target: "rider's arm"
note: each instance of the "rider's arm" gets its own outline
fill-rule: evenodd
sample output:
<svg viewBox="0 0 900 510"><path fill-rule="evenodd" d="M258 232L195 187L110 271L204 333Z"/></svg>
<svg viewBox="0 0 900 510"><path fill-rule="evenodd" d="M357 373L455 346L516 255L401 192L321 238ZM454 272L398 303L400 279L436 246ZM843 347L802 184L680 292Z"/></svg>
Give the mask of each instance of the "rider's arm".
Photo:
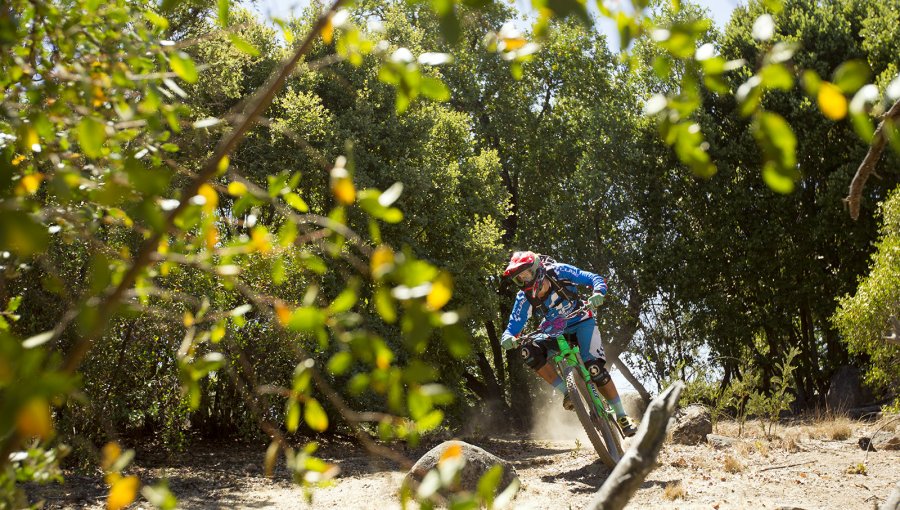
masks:
<svg viewBox="0 0 900 510"><path fill-rule="evenodd" d="M531 314L531 306L523 291L519 291L509 317L509 322L502 336L510 335L516 337L521 333L527 321Z"/></svg>
<svg viewBox="0 0 900 510"><path fill-rule="evenodd" d="M561 279L569 280L576 284L593 287L593 294L600 294L605 296L607 292L607 285L605 279L600 275L587 271L585 271L569 264L557 264L556 271Z"/></svg>

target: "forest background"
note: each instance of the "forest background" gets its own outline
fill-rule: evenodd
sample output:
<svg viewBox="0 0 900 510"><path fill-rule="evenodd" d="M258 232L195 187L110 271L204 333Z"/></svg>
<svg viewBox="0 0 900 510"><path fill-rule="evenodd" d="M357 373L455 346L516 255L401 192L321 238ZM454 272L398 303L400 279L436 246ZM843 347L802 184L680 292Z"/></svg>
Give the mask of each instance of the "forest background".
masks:
<svg viewBox="0 0 900 510"><path fill-rule="evenodd" d="M821 407L834 371L844 365L858 366L877 397L888 403L898 383L897 348L883 340L900 302L900 201L894 104L899 97L900 1L756 2L737 7L721 32L691 3L655 3L615 17L625 55L611 53L606 36L593 28L582 4L552 3L525 32L513 6L483 2L355 2L350 11L313 5L297 18L267 24L230 2L77 2L75 7L18 0L0 13L0 39L4 61L0 233L0 374L4 485L10 492L25 463L6 460L26 446L32 475L54 464L73 445L78 459L104 458L112 471L119 455L95 445L149 439L170 450L211 437L270 438L302 473L327 469L298 461L293 443L323 433L415 440L438 427L458 428L475 414L510 429L528 428L535 394L528 368L498 345L515 289L497 277L511 250L528 248L607 276L611 290L599 320L609 360L644 398L673 378L693 382L684 398L709 401L735 381L747 381L765 395L790 348L798 348L791 391L796 410ZM871 145L891 145L863 190L857 220L847 213L847 190ZM280 66L294 55L296 68Z"/></svg>

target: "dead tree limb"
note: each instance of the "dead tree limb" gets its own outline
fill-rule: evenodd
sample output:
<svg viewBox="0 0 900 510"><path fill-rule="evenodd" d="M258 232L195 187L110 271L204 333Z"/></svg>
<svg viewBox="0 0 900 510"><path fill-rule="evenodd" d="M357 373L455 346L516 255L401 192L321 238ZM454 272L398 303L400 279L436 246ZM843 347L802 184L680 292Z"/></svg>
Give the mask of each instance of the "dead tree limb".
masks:
<svg viewBox="0 0 900 510"><path fill-rule="evenodd" d="M881 506L879 510L900 510L900 482L894 486L893 491L886 502Z"/></svg>
<svg viewBox="0 0 900 510"><path fill-rule="evenodd" d="M867 179L872 173L881 156L887 141L887 136L884 131L886 123L890 123L896 118L900 117L900 100L898 100L883 117L874 133L873 138L868 153L860 165L850 185L849 194L845 200L849 207L850 216L854 220L858 219L862 192Z"/></svg>
<svg viewBox="0 0 900 510"><path fill-rule="evenodd" d="M674 412L684 385L677 381L651 402L631 446L598 491L587 508L591 510L620 510L624 507L649 473L656 467L656 459L665 440L667 425Z"/></svg>

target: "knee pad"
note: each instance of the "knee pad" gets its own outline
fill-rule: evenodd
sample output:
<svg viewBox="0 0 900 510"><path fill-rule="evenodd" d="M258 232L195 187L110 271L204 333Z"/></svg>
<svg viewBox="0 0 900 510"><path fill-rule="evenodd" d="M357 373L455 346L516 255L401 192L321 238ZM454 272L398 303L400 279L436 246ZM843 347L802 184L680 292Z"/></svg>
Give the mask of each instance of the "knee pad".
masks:
<svg viewBox="0 0 900 510"><path fill-rule="evenodd" d="M599 386L604 386L612 379L609 373L605 368L605 360L600 359L591 360L585 361L585 365L590 375L592 381Z"/></svg>
<svg viewBox="0 0 900 510"><path fill-rule="evenodd" d="M546 347L538 343L530 342L521 346L520 351L521 356L526 365L533 369L538 369L547 363L547 351Z"/></svg>

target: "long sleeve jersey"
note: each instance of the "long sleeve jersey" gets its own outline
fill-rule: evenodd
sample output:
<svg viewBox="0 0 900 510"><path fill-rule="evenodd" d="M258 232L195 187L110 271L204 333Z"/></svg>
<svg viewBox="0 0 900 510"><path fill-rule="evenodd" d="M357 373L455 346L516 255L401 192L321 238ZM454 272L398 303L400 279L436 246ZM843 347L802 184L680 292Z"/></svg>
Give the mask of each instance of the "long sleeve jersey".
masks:
<svg viewBox="0 0 900 510"><path fill-rule="evenodd" d="M599 275L583 270L569 264L555 263L547 267L548 272L554 271L558 282L570 291L572 295L577 295L579 285L592 287L594 293L606 295L607 287L605 279ZM508 324L504 334L518 336L522 331L528 319L532 315L533 307L523 291L519 291L510 315ZM567 299L552 287L544 301L547 311L543 319L552 321L556 317L568 315L580 307L581 302L574 302ZM570 318L567 322L567 328L576 324L591 316L591 311L584 309L582 313Z"/></svg>

